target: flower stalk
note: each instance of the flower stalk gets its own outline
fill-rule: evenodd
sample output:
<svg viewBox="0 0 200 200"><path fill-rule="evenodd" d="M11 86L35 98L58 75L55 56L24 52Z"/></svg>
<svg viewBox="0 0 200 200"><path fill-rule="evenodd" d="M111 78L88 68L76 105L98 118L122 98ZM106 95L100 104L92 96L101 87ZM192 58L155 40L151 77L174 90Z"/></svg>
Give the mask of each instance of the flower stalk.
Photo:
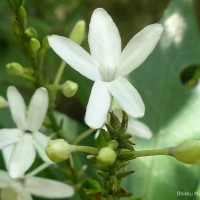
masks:
<svg viewBox="0 0 200 200"><path fill-rule="evenodd" d="M151 150L138 151L134 151L133 154L134 157L139 157L152 156L161 155L165 155L169 156L169 149L167 148L163 149L159 149Z"/></svg>

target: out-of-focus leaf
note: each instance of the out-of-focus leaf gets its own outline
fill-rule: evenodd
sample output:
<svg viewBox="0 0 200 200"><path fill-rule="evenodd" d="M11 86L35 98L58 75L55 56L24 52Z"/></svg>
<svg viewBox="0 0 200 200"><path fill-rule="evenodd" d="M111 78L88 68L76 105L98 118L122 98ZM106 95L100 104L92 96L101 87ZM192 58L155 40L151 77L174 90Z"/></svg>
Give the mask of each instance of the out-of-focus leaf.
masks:
<svg viewBox="0 0 200 200"><path fill-rule="evenodd" d="M180 74L187 66L200 63L200 41L199 34L193 9L193 1L189 0L172 0L165 12L161 22L164 26L165 30L157 48L140 68L130 75L130 79L138 90L142 97L146 106L146 112L144 120L154 133L154 137L150 140L134 139L136 150L164 148L170 146L174 146L186 139L193 138L200 139L200 95L199 86L192 89L188 89L181 83ZM147 157L137 159L132 162L132 167L137 171L134 175L130 177L126 184L129 189L135 194L142 197L145 200L157 200L196 199L196 196L189 196L177 197L177 191L185 191L194 192L198 186L199 176L199 166L189 165L183 164L171 157L158 156L156 157Z"/></svg>
<svg viewBox="0 0 200 200"><path fill-rule="evenodd" d="M58 122L62 121L62 128L64 132L65 137L70 141L68 142L72 142L72 140L73 140L80 134L85 130L85 127L81 124L75 120L74 120L66 115L59 112L56 112L56 117L58 121Z"/></svg>

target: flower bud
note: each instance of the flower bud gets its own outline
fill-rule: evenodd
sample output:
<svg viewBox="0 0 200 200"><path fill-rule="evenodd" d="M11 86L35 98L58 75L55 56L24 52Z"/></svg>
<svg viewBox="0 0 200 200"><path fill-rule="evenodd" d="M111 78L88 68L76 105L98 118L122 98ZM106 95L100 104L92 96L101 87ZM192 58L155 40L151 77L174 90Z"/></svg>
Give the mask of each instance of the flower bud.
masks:
<svg viewBox="0 0 200 200"><path fill-rule="evenodd" d="M45 49L49 49L50 47L47 37L45 37L42 42L42 47Z"/></svg>
<svg viewBox="0 0 200 200"><path fill-rule="evenodd" d="M27 28L24 32L25 35L29 38L36 37L37 35L37 33L35 29L33 28Z"/></svg>
<svg viewBox="0 0 200 200"><path fill-rule="evenodd" d="M60 162L65 160L69 158L71 154L72 150L72 149L71 145L67 143L64 139L57 139L55 140L50 140L46 148L46 152L50 159L54 162Z"/></svg>
<svg viewBox="0 0 200 200"><path fill-rule="evenodd" d="M76 93L78 89L78 84L72 81L69 80L65 82L62 86L62 92L65 96L69 98L74 96Z"/></svg>
<svg viewBox="0 0 200 200"><path fill-rule="evenodd" d="M108 147L105 147L100 149L98 154L97 159L101 164L109 165L113 165L116 159L116 154L114 150Z"/></svg>
<svg viewBox="0 0 200 200"><path fill-rule="evenodd" d="M18 10L19 22L22 27L25 28L27 23L26 15L26 11L24 7L22 6L20 6Z"/></svg>
<svg viewBox="0 0 200 200"><path fill-rule="evenodd" d="M39 49L41 45L40 44L39 40L38 40L35 38L31 38L30 41L29 45L30 47L31 52L35 55Z"/></svg>
<svg viewBox="0 0 200 200"><path fill-rule="evenodd" d="M14 34L18 39L20 36L20 30L19 25L17 21L14 21L12 24L12 29Z"/></svg>
<svg viewBox="0 0 200 200"><path fill-rule="evenodd" d="M182 143L175 147L170 148L169 150L169 154L173 156L178 160L184 163L189 164L199 164L200 162L200 140L186 140L182 142Z"/></svg>
<svg viewBox="0 0 200 200"><path fill-rule="evenodd" d="M28 75L33 75L34 73L34 72L33 68L29 67L25 67L27 68L24 68L24 73Z"/></svg>
<svg viewBox="0 0 200 200"><path fill-rule="evenodd" d="M77 22L70 35L69 38L76 42L76 43L81 44L83 41L85 37L85 21L83 20L81 20Z"/></svg>
<svg viewBox="0 0 200 200"><path fill-rule="evenodd" d="M0 108L3 108L8 107L8 103L6 99L4 97L0 96Z"/></svg>
<svg viewBox="0 0 200 200"><path fill-rule="evenodd" d="M8 74L13 75L20 75L24 73L24 68L19 63L13 62L12 63L8 63L6 66L6 70Z"/></svg>

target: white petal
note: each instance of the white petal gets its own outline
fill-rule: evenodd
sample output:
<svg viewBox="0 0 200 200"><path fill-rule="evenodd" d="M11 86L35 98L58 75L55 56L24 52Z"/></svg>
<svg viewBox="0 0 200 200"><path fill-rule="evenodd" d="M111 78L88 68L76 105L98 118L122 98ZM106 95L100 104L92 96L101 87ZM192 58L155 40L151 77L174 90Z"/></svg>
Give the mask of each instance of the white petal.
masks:
<svg viewBox="0 0 200 200"><path fill-rule="evenodd" d="M31 99L28 110L27 125L28 126L27 128L33 132L38 131L40 128L43 122L47 112L48 106L48 94L46 89L44 88L40 88L36 90Z"/></svg>
<svg viewBox="0 0 200 200"><path fill-rule="evenodd" d="M19 141L20 139L20 135L21 137L22 133L19 129L1 129L0 132L0 149L2 149Z"/></svg>
<svg viewBox="0 0 200 200"><path fill-rule="evenodd" d="M26 171L27 171L34 161L36 156L35 148L34 147L32 141L33 140L31 135L27 134L24 134L24 135L20 142L18 142L14 148L10 162L9 169L10 176L13 178L15 178L23 176Z"/></svg>
<svg viewBox="0 0 200 200"><path fill-rule="evenodd" d="M128 133L135 136L142 138L149 139L152 137L152 133L149 127L145 124L144 123L132 118L129 118L127 132Z"/></svg>
<svg viewBox="0 0 200 200"><path fill-rule="evenodd" d="M109 83L109 90L114 97L118 102L125 112L126 112L131 116L136 118L138 117L142 117L144 114L145 109L144 104L138 92L130 83L130 82L123 78L119 78Z"/></svg>
<svg viewBox="0 0 200 200"><path fill-rule="evenodd" d="M121 39L117 28L115 24L110 16L104 9L100 8L97 8L93 13L91 19L89 30L89 35L88 37L91 54L100 64L101 72L103 72L103 76L110 76L114 75L115 68L118 62L121 52ZM109 79L108 77L104 78L105 79ZM107 71L107 75L106 74Z"/></svg>
<svg viewBox="0 0 200 200"><path fill-rule="evenodd" d="M106 119L106 118L109 108L111 101L111 96L108 90L107 85L108 83L100 81L96 81L93 86L92 89L89 99L88 106L87 104L86 112L85 121L88 126L95 129L95 128L99 128L102 127Z"/></svg>
<svg viewBox="0 0 200 200"><path fill-rule="evenodd" d="M1 200L18 200L18 191L17 191L12 187L7 187L3 189L2 188L1 195Z"/></svg>
<svg viewBox="0 0 200 200"><path fill-rule="evenodd" d="M36 177L27 177L25 184L26 189L32 194L40 197L44 197L53 199L54 198L65 198L73 196L74 192L74 188L66 184L56 181L48 179Z"/></svg>
<svg viewBox="0 0 200 200"><path fill-rule="evenodd" d="M18 196L17 200L33 200L33 199L29 192L25 189L21 190L21 191L18 195Z"/></svg>
<svg viewBox="0 0 200 200"><path fill-rule="evenodd" d="M27 128L26 117L26 106L24 100L21 95L18 91L14 86L10 86L7 91L7 96L11 112L12 116L13 119L19 129L24 130Z"/></svg>
<svg viewBox="0 0 200 200"><path fill-rule="evenodd" d="M121 55L119 63L117 67L116 76L117 77L121 76L125 76L127 75L143 63L149 55L152 52L159 40L163 31L163 26L160 24L153 24L148 26L147 26L133 37L126 46Z"/></svg>
<svg viewBox="0 0 200 200"><path fill-rule="evenodd" d="M9 169L9 165L10 161L13 151L13 150L15 146L15 144L11 144L13 145L9 145L8 147L2 149L3 156L6 167L6 169Z"/></svg>
<svg viewBox="0 0 200 200"><path fill-rule="evenodd" d="M80 73L84 76L94 81L95 80L101 79L101 77L99 71L99 66L97 62L93 59L91 55L87 52L80 46L73 41L67 38L60 36L56 35L48 36L48 40L51 47L55 52L58 55L74 69Z"/></svg>
<svg viewBox="0 0 200 200"><path fill-rule="evenodd" d="M8 173L2 170L0 170L0 188L4 188L8 186L11 182L11 179Z"/></svg>
<svg viewBox="0 0 200 200"><path fill-rule="evenodd" d="M34 140L33 142L40 156L45 162L52 163L52 162L47 155L45 150L50 139L50 138L39 132L35 132L33 136Z"/></svg>
<svg viewBox="0 0 200 200"><path fill-rule="evenodd" d="M22 184L18 182L14 181L16 182L13 181L10 186L2 190L1 197L2 200L32 200L32 198L28 191L25 189L24 189Z"/></svg>
<svg viewBox="0 0 200 200"><path fill-rule="evenodd" d="M142 122L137 120L134 118L130 116L129 117L127 131L127 133L132 134L130 135L136 136L141 138L150 139L152 137L152 133L150 129L146 124ZM123 116L122 114L122 110L120 109L118 105L115 104L114 106L114 110L113 110L115 115L117 115L117 116L120 120L121 121ZM113 106L112 107L113 109Z"/></svg>

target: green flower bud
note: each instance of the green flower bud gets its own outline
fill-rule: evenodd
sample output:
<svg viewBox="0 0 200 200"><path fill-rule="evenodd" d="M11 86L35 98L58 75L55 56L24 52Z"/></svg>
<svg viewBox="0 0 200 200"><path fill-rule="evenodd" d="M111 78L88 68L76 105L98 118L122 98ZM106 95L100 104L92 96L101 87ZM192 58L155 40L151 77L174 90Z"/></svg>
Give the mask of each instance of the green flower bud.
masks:
<svg viewBox="0 0 200 200"><path fill-rule="evenodd" d="M169 154L173 156L178 160L184 163L189 164L199 164L200 162L200 140L186 140L182 142L182 143L175 147L170 148L169 150Z"/></svg>
<svg viewBox="0 0 200 200"><path fill-rule="evenodd" d="M78 84L72 81L69 80L65 82L62 86L62 92L65 96L69 98L74 96L76 93L78 89Z"/></svg>
<svg viewBox="0 0 200 200"><path fill-rule="evenodd" d="M12 63L8 63L6 66L6 70L8 74L13 75L20 75L24 73L24 69L19 63L13 62Z"/></svg>
<svg viewBox="0 0 200 200"><path fill-rule="evenodd" d="M19 22L22 27L25 28L27 23L26 15L26 11L24 7L22 6L20 6L18 10L18 12Z"/></svg>
<svg viewBox="0 0 200 200"><path fill-rule="evenodd" d="M112 184L112 192L115 193L117 192L118 186L118 180L116 176L114 175L113 174L110 178L110 181L109 179L111 186Z"/></svg>
<svg viewBox="0 0 200 200"><path fill-rule="evenodd" d="M41 45L40 44L39 40L38 40L35 38L31 38L30 41L29 45L30 47L31 52L35 55L39 49Z"/></svg>
<svg viewBox="0 0 200 200"><path fill-rule="evenodd" d="M14 21L12 24L12 29L14 34L18 39L20 36L20 30L19 25L17 21Z"/></svg>
<svg viewBox="0 0 200 200"><path fill-rule="evenodd" d="M42 42L42 47L45 49L51 48L50 47L47 37L45 37Z"/></svg>
<svg viewBox="0 0 200 200"><path fill-rule="evenodd" d="M37 33L35 29L33 28L27 28L24 32L24 33L28 38L37 37Z"/></svg>
<svg viewBox="0 0 200 200"><path fill-rule="evenodd" d="M113 150L117 149L117 148L119 144L117 141L118 140L111 140L110 142L109 140L108 147L113 149Z"/></svg>
<svg viewBox="0 0 200 200"><path fill-rule="evenodd" d="M116 159L116 154L114 150L108 147L105 147L100 149L98 154L97 159L101 164L109 165L113 165Z"/></svg>
<svg viewBox="0 0 200 200"><path fill-rule="evenodd" d="M49 141L49 142L46 148L46 152L50 159L54 162L60 162L65 160L69 158L73 149L71 145L67 143L64 139L55 139L57 140L53 140Z"/></svg>
<svg viewBox="0 0 200 200"><path fill-rule="evenodd" d="M28 75L33 75L34 73L34 72L33 68L29 67L25 67L27 68L24 68L24 73Z"/></svg>
<svg viewBox="0 0 200 200"><path fill-rule="evenodd" d="M8 103L6 99L4 97L0 96L0 108L3 108L8 107Z"/></svg>
<svg viewBox="0 0 200 200"><path fill-rule="evenodd" d="M77 22L70 35L69 38L76 42L76 43L81 44L83 41L85 37L85 21L83 20L81 20Z"/></svg>

